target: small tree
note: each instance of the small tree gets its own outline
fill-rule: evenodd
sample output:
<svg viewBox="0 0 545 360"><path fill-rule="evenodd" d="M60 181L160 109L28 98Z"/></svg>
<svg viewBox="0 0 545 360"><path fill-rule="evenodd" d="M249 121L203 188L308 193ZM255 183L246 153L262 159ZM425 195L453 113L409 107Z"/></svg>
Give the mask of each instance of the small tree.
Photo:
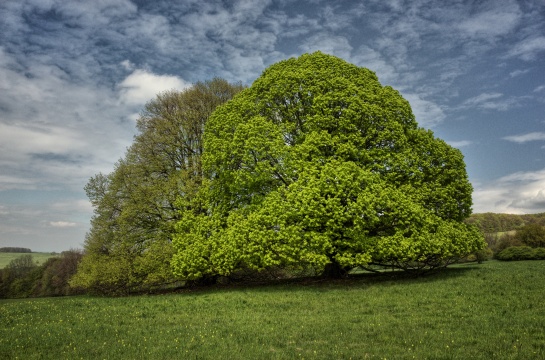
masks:
<svg viewBox="0 0 545 360"><path fill-rule="evenodd" d="M471 186L468 181L462 154L428 131L418 127L408 102L394 89L382 86L373 72L319 52L280 62L268 68L252 86L215 111L205 127L203 165L207 181L190 204L181 199L182 216L174 244L177 251L173 258L174 271L181 276L190 279L228 275L240 269L262 270L273 267L306 264L324 269L326 274L338 276L357 266L387 265L405 269L443 266L454 260L484 247L483 237L477 229L462 222L471 212Z"/></svg>
<svg viewBox="0 0 545 360"><path fill-rule="evenodd" d="M10 263L6 266L10 271L14 277L21 277L32 270L38 266L33 260L33 256L29 254L30 255L22 255L10 261Z"/></svg>
<svg viewBox="0 0 545 360"><path fill-rule="evenodd" d="M545 228L538 224L530 223L517 230L515 238L524 244L534 248L545 247Z"/></svg>

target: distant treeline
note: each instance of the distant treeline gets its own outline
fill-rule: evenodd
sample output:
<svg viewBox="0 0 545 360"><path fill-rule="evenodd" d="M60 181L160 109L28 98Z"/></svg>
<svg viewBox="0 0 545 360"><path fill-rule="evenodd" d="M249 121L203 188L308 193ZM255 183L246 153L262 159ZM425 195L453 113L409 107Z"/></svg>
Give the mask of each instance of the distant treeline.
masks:
<svg viewBox="0 0 545 360"><path fill-rule="evenodd" d="M0 252L9 253L30 253L32 252L31 249L27 248L15 247L2 247L1 249L0 247Z"/></svg>
<svg viewBox="0 0 545 360"><path fill-rule="evenodd" d="M24 254L12 260L4 269L0 269L0 298L15 298L36 297L53 296L74 295L84 293L83 289L74 288L69 285L69 280L75 273L83 255L80 250L63 251L59 256L50 258L41 265L35 263L31 254Z"/></svg>
<svg viewBox="0 0 545 360"><path fill-rule="evenodd" d="M529 224L537 224L545 227L545 213L517 215L513 214L489 213L479 213L477 214L472 214L465 222L476 225L483 233L489 233L504 232L518 229Z"/></svg>

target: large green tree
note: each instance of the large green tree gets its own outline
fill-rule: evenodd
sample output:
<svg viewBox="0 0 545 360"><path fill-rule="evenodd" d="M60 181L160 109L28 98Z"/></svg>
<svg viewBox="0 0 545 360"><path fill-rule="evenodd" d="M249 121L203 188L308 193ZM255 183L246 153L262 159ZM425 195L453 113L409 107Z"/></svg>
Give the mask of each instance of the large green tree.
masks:
<svg viewBox="0 0 545 360"><path fill-rule="evenodd" d="M184 91L166 91L148 103L137 122L138 133L124 157L118 161L113 172L107 175L99 174L90 179L85 189L95 209L95 214L91 221L91 228L85 240L85 255L72 282L73 286L83 287L102 292L126 292L131 289L161 284L174 280L169 264L173 253L171 242L175 222L179 219L179 209L175 203L178 198L190 199L199 187L202 179L201 158L203 152L202 135L206 121L216 107L230 99L243 88L241 84L230 84L221 78L199 83Z"/></svg>
<svg viewBox="0 0 545 360"><path fill-rule="evenodd" d="M385 265L406 269L442 266L485 246L482 236L474 227L461 222L471 214L471 189L461 152L435 137L432 132L418 127L408 102L393 88L381 85L372 71L348 63L338 58L317 52L277 63L268 68L251 86L214 112L205 128L203 165L207 181L182 214L174 244L176 251L172 261L175 273L189 280L230 274L241 269L262 270L277 266L311 265L331 275L341 275L351 268Z"/></svg>

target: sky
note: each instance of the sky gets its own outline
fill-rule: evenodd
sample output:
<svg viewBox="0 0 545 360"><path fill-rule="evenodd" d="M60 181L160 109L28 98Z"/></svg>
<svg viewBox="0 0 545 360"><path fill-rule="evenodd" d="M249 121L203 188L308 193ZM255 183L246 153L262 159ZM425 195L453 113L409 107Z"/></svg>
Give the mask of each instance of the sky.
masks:
<svg viewBox="0 0 545 360"><path fill-rule="evenodd" d="M219 77L249 85L270 65L281 60L319 50L376 72L382 84L394 87L410 102L418 123L463 152L473 189L473 212L522 213L545 213L545 2L541 0L491 0L413 1L391 0L348 1L293 0L218 1L194 0L1 0L0 5L0 246L22 246L37 251L60 251L82 247L94 211L82 189L93 174L111 172L136 134L135 122L145 104L163 90L184 89L194 83Z"/></svg>

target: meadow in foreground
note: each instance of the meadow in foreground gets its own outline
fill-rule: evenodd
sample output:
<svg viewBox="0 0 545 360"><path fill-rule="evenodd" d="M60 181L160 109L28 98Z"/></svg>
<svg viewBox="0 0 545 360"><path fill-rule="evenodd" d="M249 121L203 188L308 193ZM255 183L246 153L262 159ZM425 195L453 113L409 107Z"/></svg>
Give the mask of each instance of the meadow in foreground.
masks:
<svg viewBox="0 0 545 360"><path fill-rule="evenodd" d="M247 287L214 288L177 294L115 298L73 297L0 301L0 358L17 359L292 359L536 359L545 359L545 343L543 290L545 286L545 261L503 262L491 261L481 265L471 264L455 266L441 273L421 278L362 277L345 281L314 282Z"/></svg>

